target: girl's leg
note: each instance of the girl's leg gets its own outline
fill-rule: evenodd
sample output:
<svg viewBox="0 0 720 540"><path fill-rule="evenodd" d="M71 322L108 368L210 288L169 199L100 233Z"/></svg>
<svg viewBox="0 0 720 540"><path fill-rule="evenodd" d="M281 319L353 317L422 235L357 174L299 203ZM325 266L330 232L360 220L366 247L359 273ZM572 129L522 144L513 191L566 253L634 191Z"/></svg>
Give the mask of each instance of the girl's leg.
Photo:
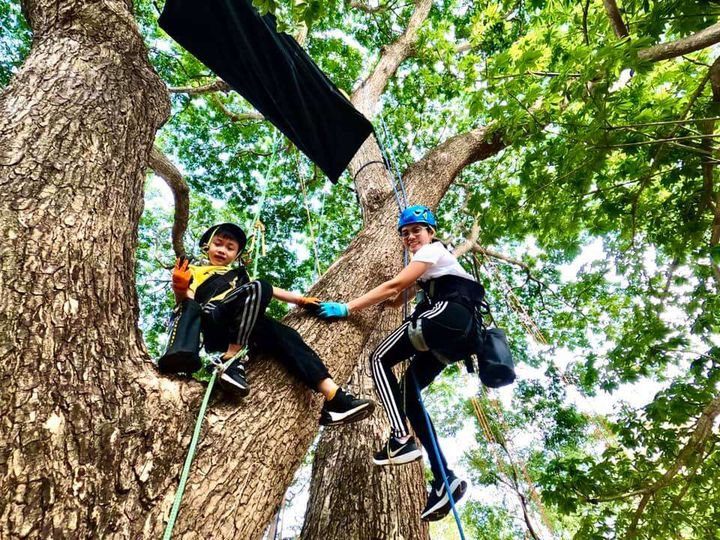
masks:
<svg viewBox="0 0 720 540"><path fill-rule="evenodd" d="M371 370L374 382L378 393L391 425L393 438L402 438L408 435L402 393L392 367L419 352L428 351L427 345L417 336L422 336L422 321L443 317L448 308L448 302L440 302L430 309L418 315L415 321L406 321L380 343L370 356Z"/></svg>
<svg viewBox="0 0 720 540"><path fill-rule="evenodd" d="M441 467L447 472L447 463L438 445L439 458L435 453L432 441L433 436L437 441L437 435L431 421L429 427L421 406L421 397L417 392L427 387L442 371L447 366L435 358L433 354L429 352L416 354L403 378L402 383L405 389L406 407L406 414L414 431L428 455L432 472L435 479L442 479Z"/></svg>
<svg viewBox="0 0 720 540"><path fill-rule="evenodd" d="M382 341L370 356L371 371L376 389L391 426L391 436L397 438L402 438L408 435L405 412L403 407L402 394L396 377L392 369L398 363L410 357L416 352L408 336L407 329L411 323L405 322Z"/></svg>

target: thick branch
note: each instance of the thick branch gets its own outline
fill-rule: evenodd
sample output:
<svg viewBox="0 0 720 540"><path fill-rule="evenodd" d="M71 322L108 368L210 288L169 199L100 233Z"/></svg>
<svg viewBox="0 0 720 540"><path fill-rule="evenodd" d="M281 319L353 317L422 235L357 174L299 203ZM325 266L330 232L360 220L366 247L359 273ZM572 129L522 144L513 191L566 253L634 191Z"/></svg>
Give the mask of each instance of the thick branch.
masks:
<svg viewBox="0 0 720 540"><path fill-rule="evenodd" d="M351 101L358 110L368 117L372 117L375 107L389 80L395 73L400 64L411 54L417 38L417 31L427 17L432 4L431 0L417 0L415 10L404 33L393 43L385 48L374 71L353 93ZM357 195L363 211L363 215L366 226L381 209L392 192L393 178L383 165L383 158L377 140L371 134L349 163L348 170L354 179Z"/></svg>
<svg viewBox="0 0 720 540"><path fill-rule="evenodd" d="M494 130L489 127L481 127L453 137L430 151L420 160L409 167L404 175L404 179L409 201L413 204L426 204L430 206L436 205L440 198L440 194L444 194L455 178L464 168L471 164L496 155L507 146L500 131ZM426 177L431 177L432 181L428 182Z"/></svg>
<svg viewBox="0 0 720 540"><path fill-rule="evenodd" d="M668 43L660 44L640 50L638 54L639 59L650 62L654 62L677 57L696 51L700 50L720 42L720 22L713 25L687 37Z"/></svg>
<svg viewBox="0 0 720 540"><path fill-rule="evenodd" d="M615 0L603 0L604 5L614 31L617 37L621 39L627 38L629 35L628 30L623 20L617 4Z"/></svg>
<svg viewBox="0 0 720 540"><path fill-rule="evenodd" d="M189 214L189 189L180 172L161 150L157 146L153 146L150 156L149 165L152 170L167 183L173 193L175 209L174 219L172 233L172 243L175 254L179 257L186 254L183 242L183 236L188 224Z"/></svg>
<svg viewBox="0 0 720 540"><path fill-rule="evenodd" d="M461 257L471 250L477 253L521 267L528 273L530 272L529 266L521 261L487 248L482 247L477 241L480 229L479 225L474 224L468 237L464 243L453 251L453 253L457 258Z"/></svg>
<svg viewBox="0 0 720 540"><path fill-rule="evenodd" d="M433 0L416 0L415 5L416 7L404 32L395 42L385 47L379 61L374 70L353 92L351 101L360 112L369 117L373 116L373 110L384 90L388 81L396 72L400 64L413 53L414 46L418 38L418 31L428 16Z"/></svg>

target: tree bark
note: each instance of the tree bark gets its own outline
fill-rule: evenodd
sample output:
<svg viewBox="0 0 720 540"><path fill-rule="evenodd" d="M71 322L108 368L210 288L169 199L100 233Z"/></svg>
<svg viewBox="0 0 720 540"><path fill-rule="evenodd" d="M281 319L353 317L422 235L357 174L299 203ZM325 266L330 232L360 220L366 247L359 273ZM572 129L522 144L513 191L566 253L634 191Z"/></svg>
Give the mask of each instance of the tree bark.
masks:
<svg viewBox="0 0 720 540"><path fill-rule="evenodd" d="M152 526L159 516L147 516L143 507L168 488L169 471L182 456L176 443L160 454L166 436L160 428L165 421L188 421L173 403L182 399L160 391L137 329L138 310L133 276L139 218L142 210L144 175L155 132L169 114L168 93L150 66L127 2L42 1L27 1L24 7L35 34L32 50L23 67L0 96L0 375L5 382L0 391L0 538L138 537L144 525Z"/></svg>
<svg viewBox="0 0 720 540"><path fill-rule="evenodd" d="M301 540L312 540L317 538L370 540L381 539L429 539L429 528L419 518L426 496L422 467L419 462L400 467L376 467L371 460L372 453L387 439L389 424L385 415L380 409L371 418L360 423L324 431L320 439L314 458L309 500ZM352 390L360 395L377 398L369 370L368 357L376 345L400 323L399 310L386 309L377 320L376 328L363 351L349 385Z"/></svg>

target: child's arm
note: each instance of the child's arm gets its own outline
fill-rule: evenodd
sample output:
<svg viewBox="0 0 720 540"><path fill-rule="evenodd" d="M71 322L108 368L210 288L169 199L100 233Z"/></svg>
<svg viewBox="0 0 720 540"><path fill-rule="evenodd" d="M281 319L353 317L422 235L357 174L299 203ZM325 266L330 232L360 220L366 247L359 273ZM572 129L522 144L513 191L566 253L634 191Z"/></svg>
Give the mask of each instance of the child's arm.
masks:
<svg viewBox="0 0 720 540"><path fill-rule="evenodd" d="M292 292L273 286L273 297L281 301L295 304L304 307L311 307L319 305L319 299L312 297L306 297L298 293Z"/></svg>

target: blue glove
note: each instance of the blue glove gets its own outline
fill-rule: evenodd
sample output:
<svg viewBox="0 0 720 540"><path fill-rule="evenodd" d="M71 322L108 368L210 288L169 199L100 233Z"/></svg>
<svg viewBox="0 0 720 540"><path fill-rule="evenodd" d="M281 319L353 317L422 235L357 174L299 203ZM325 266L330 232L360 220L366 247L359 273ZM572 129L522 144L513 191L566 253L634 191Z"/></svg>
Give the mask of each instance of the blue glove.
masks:
<svg viewBox="0 0 720 540"><path fill-rule="evenodd" d="M316 313L317 316L324 319L336 319L348 317L349 313L349 310L346 304L335 302L321 302L318 310Z"/></svg>

